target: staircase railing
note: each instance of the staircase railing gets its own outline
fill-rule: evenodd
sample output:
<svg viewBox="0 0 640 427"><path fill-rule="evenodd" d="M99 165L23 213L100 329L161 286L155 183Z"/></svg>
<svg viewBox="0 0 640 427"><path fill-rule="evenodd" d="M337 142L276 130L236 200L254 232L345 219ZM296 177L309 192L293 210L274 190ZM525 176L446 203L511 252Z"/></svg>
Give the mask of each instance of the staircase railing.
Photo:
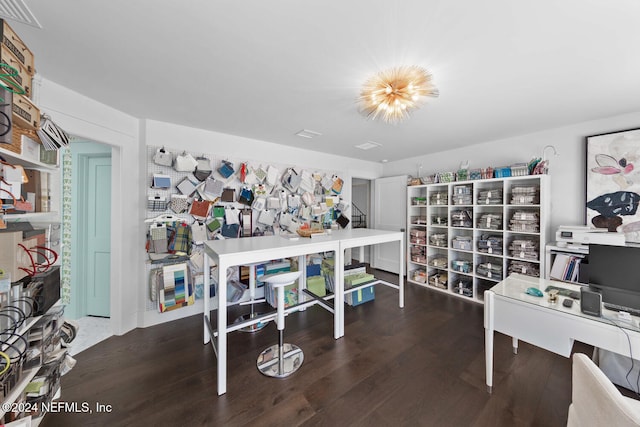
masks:
<svg viewBox="0 0 640 427"><path fill-rule="evenodd" d="M367 215L360 209L354 204L353 203L352 222L353 220L352 227L355 228L367 228Z"/></svg>

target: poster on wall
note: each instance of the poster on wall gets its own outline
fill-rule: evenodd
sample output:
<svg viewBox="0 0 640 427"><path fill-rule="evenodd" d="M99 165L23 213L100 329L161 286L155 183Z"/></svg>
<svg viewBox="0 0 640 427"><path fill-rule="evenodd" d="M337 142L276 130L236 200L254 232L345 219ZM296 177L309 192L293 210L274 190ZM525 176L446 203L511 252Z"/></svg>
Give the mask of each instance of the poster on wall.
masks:
<svg viewBox="0 0 640 427"><path fill-rule="evenodd" d="M640 242L640 213L637 208L640 201L640 129L627 130L587 137L586 180L586 225L607 229L612 232L624 232L627 242Z"/></svg>

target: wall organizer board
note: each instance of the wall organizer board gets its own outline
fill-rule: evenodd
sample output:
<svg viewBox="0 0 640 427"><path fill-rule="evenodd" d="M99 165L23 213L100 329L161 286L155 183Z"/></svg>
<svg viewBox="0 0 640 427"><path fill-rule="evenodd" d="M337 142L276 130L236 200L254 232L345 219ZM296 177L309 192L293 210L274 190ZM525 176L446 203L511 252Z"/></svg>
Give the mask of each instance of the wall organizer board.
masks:
<svg viewBox="0 0 640 427"><path fill-rule="evenodd" d="M586 182L586 224L598 228L605 228L613 232L617 231L624 232L627 242L640 242L640 213L637 208L640 201L640 128L592 136L587 137Z"/></svg>
<svg viewBox="0 0 640 427"><path fill-rule="evenodd" d="M148 310L162 309L162 302L156 301L159 294L152 272L163 265L188 262L195 298L201 298L204 292L196 287L202 277L202 244L205 240L235 238L266 235L295 234L298 229L307 227L316 230L346 227L349 223L348 211L350 206L341 196L344 181L338 172L234 158L222 158L211 153L189 152L169 147L147 146L147 188L146 213L147 231L148 273L150 288ZM189 226L189 232L171 234L168 230L178 230L185 225ZM180 244L185 234L189 241L188 250Z"/></svg>

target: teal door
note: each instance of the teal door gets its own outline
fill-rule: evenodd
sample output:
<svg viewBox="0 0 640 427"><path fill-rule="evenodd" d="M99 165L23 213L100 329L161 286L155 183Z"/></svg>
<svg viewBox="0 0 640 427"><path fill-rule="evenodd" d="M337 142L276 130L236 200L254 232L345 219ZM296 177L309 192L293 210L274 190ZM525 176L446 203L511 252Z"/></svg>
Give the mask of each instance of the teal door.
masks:
<svg viewBox="0 0 640 427"><path fill-rule="evenodd" d="M87 155L86 162L86 217L86 224L84 238L86 245L85 263L86 268L85 273L86 285L85 289L86 301L86 314L92 316L110 317L110 220L111 202L110 198L111 192L111 156L95 155Z"/></svg>

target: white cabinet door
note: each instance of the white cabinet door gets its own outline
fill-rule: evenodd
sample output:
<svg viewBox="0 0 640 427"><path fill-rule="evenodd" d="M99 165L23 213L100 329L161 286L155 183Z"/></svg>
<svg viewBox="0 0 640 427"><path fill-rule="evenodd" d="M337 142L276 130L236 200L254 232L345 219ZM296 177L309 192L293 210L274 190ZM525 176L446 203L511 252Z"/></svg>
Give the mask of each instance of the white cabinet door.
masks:
<svg viewBox="0 0 640 427"><path fill-rule="evenodd" d="M407 175L381 178L374 180L374 229L394 231L405 231L406 223L406 199ZM398 274L400 270L400 263L405 261L398 259L398 243L388 243L375 246L372 267Z"/></svg>

